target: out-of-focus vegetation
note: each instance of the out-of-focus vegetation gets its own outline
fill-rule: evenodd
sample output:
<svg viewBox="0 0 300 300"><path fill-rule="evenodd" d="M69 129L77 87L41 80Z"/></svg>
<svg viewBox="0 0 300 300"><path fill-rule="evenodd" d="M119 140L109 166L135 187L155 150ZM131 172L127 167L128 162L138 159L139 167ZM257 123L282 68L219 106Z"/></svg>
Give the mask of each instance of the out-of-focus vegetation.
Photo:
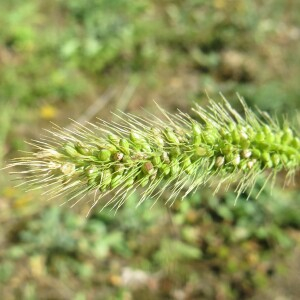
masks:
<svg viewBox="0 0 300 300"><path fill-rule="evenodd" d="M214 97L220 91L231 100L237 91L244 96L250 106L256 105L262 109L288 115L291 120L295 117L295 109L300 109L299 69L300 33L300 5L299 1L219 0L192 0L180 1L78 0L30 1L13 0L0 2L0 157L1 167L11 157L19 155L16 150L28 150L31 146L23 144L25 139L36 138L41 132L41 127L50 127L49 120L68 126L68 117L80 120L90 120L96 113L99 117L109 119L108 110L120 109L140 114L139 107L153 108L153 97L171 112L176 106L187 112L193 100L205 101L204 90ZM5 299L247 299L258 289L266 285L270 277L278 271L289 251L295 243L290 233L299 237L299 194L297 187L288 187L284 191L266 189L259 198L246 201L247 195L243 195L234 207L234 192L221 191L213 196L210 190L201 190L183 201L178 200L168 211L160 202L150 210L151 203L145 203L135 210L138 195L133 195L116 215L108 210L84 218L90 204L85 202L72 209L66 206L58 207L54 201L47 202L47 196L14 188L3 170L0 179L0 296ZM111 94L105 109L98 104Z"/></svg>

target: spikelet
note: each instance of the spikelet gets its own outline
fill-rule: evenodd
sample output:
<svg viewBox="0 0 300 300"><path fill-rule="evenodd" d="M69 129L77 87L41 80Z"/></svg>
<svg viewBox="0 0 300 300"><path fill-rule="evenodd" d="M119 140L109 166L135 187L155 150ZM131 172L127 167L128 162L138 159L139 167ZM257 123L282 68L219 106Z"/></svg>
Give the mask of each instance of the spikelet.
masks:
<svg viewBox="0 0 300 300"><path fill-rule="evenodd" d="M156 202L167 189L170 195L166 201L169 205L180 195L184 197L215 178L219 179L219 186L224 183L236 183L237 197L248 188L253 187L258 176L265 170L269 170L269 179L285 168L289 178L300 168L300 140L287 123L281 127L265 113L260 112L260 119L243 102L245 117L241 117L224 98L224 103L218 104L211 100L208 108L204 109L197 105L193 110L202 120L196 121L187 114L180 112L174 115L159 108L166 120L153 116L143 118L120 112L119 122L108 122L101 120L96 124L81 125L75 122L72 130L55 126L53 131L48 131L49 136L32 144L37 150L26 157L15 159L8 167L27 167L26 171L15 172L26 178L25 184L32 188L46 189L47 198L64 197L74 205L91 192L95 193L95 200L91 208L92 209L104 195L112 195L102 208L112 204L113 208L118 209L134 191L141 187L141 195L138 205L148 198L152 198Z"/></svg>

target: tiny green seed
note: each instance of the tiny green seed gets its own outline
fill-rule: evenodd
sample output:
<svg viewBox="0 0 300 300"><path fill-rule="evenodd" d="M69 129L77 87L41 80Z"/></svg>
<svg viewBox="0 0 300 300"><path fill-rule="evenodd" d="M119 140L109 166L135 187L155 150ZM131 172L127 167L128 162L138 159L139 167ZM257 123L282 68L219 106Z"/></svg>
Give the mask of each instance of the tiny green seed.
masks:
<svg viewBox="0 0 300 300"><path fill-rule="evenodd" d="M131 154L130 153L130 145L127 139L123 138L120 141L120 147L122 151L123 152L127 155Z"/></svg>
<svg viewBox="0 0 300 300"><path fill-rule="evenodd" d="M134 181L134 177L131 177L127 179L124 185L125 185L125 187L129 186L130 187L134 184L135 180Z"/></svg>
<svg viewBox="0 0 300 300"><path fill-rule="evenodd" d="M243 170L247 170L245 169L249 168L249 164L248 166L249 161L243 160L242 160L239 166L240 169Z"/></svg>
<svg viewBox="0 0 300 300"><path fill-rule="evenodd" d="M113 189L119 185L121 184L123 176L119 174L115 175L114 175L111 181L110 186L111 184L111 189Z"/></svg>
<svg viewBox="0 0 300 300"><path fill-rule="evenodd" d="M147 176L148 177L144 177L139 181L141 182L139 182L141 187L145 187L149 182L149 177Z"/></svg>
<svg viewBox="0 0 300 300"><path fill-rule="evenodd" d="M155 127L152 127L150 131L151 137L153 134L153 139L157 146L162 147L163 147L165 142L163 138L162 137L162 133L160 129Z"/></svg>
<svg viewBox="0 0 300 300"><path fill-rule="evenodd" d="M203 138L207 144L212 145L214 145L216 142L217 136L216 138L215 131L211 130L207 130L202 133Z"/></svg>
<svg viewBox="0 0 300 300"><path fill-rule="evenodd" d="M113 144L106 144L105 147L105 149L110 150L108 151L113 152L117 151L116 145L115 147Z"/></svg>
<svg viewBox="0 0 300 300"><path fill-rule="evenodd" d="M223 139L223 140L229 142L227 143L232 143L233 140L232 137L231 133L227 133L227 135L226 133Z"/></svg>
<svg viewBox="0 0 300 300"><path fill-rule="evenodd" d="M241 139L240 142L240 146L241 144L242 149L246 149L249 148L250 144L250 141L245 139Z"/></svg>
<svg viewBox="0 0 300 300"><path fill-rule="evenodd" d="M180 143L184 142L185 140L186 142L186 132L180 128L176 128L178 129L174 130L174 132L176 136Z"/></svg>
<svg viewBox="0 0 300 300"><path fill-rule="evenodd" d="M293 133L291 129L290 128L286 128L284 131L283 135L281 139L282 143L287 144L293 139Z"/></svg>
<svg viewBox="0 0 300 300"><path fill-rule="evenodd" d="M195 151L195 154L198 156L206 156L207 154L207 150L205 148L201 147L197 147Z"/></svg>
<svg viewBox="0 0 300 300"><path fill-rule="evenodd" d="M266 136L271 134L272 132L271 128L269 128L271 127L267 125L263 125L263 132L264 132Z"/></svg>
<svg viewBox="0 0 300 300"><path fill-rule="evenodd" d="M190 158L188 157L184 157L183 161L182 162L182 166L183 170L184 170L186 171L191 165L192 164Z"/></svg>
<svg viewBox="0 0 300 300"><path fill-rule="evenodd" d="M281 159L281 161L284 162L282 163L286 165L288 163L289 159L287 155L286 154L282 154L280 155Z"/></svg>
<svg viewBox="0 0 300 300"><path fill-rule="evenodd" d="M102 186L106 186L109 185L112 180L112 174L110 170L108 169L104 170L102 173L101 180L101 184Z"/></svg>
<svg viewBox="0 0 300 300"><path fill-rule="evenodd" d="M123 160L122 158L122 162L127 163L125 164L130 164L134 161L133 160L129 155L124 155Z"/></svg>
<svg viewBox="0 0 300 300"><path fill-rule="evenodd" d="M272 158L272 161L274 166L278 166L280 163L280 156L277 154L273 154L271 158Z"/></svg>
<svg viewBox="0 0 300 300"><path fill-rule="evenodd" d="M283 135L283 132L281 131L279 132L278 132L274 134L275 140L274 142L280 144L281 144L281 139Z"/></svg>
<svg viewBox="0 0 300 300"><path fill-rule="evenodd" d="M62 165L61 168L60 168L63 174L66 175L70 176L74 174L75 172L75 165L72 163L66 163Z"/></svg>
<svg viewBox="0 0 300 300"><path fill-rule="evenodd" d="M170 163L170 159L168 153L164 151L161 156L162 161L168 164Z"/></svg>
<svg viewBox="0 0 300 300"><path fill-rule="evenodd" d="M267 152L263 152L261 158L262 156L262 160L266 162L270 161L271 159L270 154Z"/></svg>
<svg viewBox="0 0 300 300"><path fill-rule="evenodd" d="M163 172L164 175L168 175L169 174L171 170L169 166L165 164L161 166L161 168Z"/></svg>
<svg viewBox="0 0 300 300"><path fill-rule="evenodd" d="M255 140L258 142L264 142L265 140L265 134L261 131L260 131L256 133Z"/></svg>
<svg viewBox="0 0 300 300"><path fill-rule="evenodd" d="M231 163L235 166L239 165L241 159L239 154L230 154L226 156L226 161L230 162Z"/></svg>
<svg viewBox="0 0 300 300"><path fill-rule="evenodd" d="M188 174L192 174L194 169L194 168L192 164L190 165L183 170Z"/></svg>
<svg viewBox="0 0 300 300"><path fill-rule="evenodd" d="M122 175L125 170L125 166L123 164L119 163L114 165L114 170L116 173Z"/></svg>
<svg viewBox="0 0 300 300"><path fill-rule="evenodd" d="M83 155L89 155L90 153L89 149L86 147L88 146L86 146L80 142L78 142L75 147L78 152Z"/></svg>
<svg viewBox="0 0 300 300"><path fill-rule="evenodd" d="M274 142L275 141L275 137L274 134L270 133L268 134L266 134L266 142L270 144Z"/></svg>
<svg viewBox="0 0 300 300"><path fill-rule="evenodd" d="M225 158L222 156L218 156L215 162L215 164L217 167L221 167L223 164L224 166Z"/></svg>
<svg viewBox="0 0 300 300"><path fill-rule="evenodd" d="M171 128L167 127L165 130L165 135L168 141L171 143L179 144L179 140L174 132Z"/></svg>
<svg viewBox="0 0 300 300"><path fill-rule="evenodd" d="M145 143L140 146L142 146L142 150L145 152L152 152L152 150L149 144Z"/></svg>
<svg viewBox="0 0 300 300"><path fill-rule="evenodd" d="M150 128L152 135L153 133L156 137L157 136L161 134L161 130L159 128L155 127L151 127L151 130Z"/></svg>
<svg viewBox="0 0 300 300"><path fill-rule="evenodd" d="M171 163L170 168L171 166L171 173L174 177L174 175L178 175L180 172L180 168L179 164L177 160L173 160Z"/></svg>
<svg viewBox="0 0 300 300"><path fill-rule="evenodd" d="M222 138L225 138L227 136L228 132L229 131L225 128L223 127L219 129L219 132Z"/></svg>
<svg viewBox="0 0 300 300"><path fill-rule="evenodd" d="M231 134L233 142L237 144L240 142L240 135L237 129L236 129L232 131Z"/></svg>
<svg viewBox="0 0 300 300"><path fill-rule="evenodd" d="M240 155L236 155L232 161L232 164L236 166L239 165L240 161Z"/></svg>
<svg viewBox="0 0 300 300"><path fill-rule="evenodd" d="M193 145L195 146L199 146L200 145L202 140L201 135L197 135L193 137Z"/></svg>
<svg viewBox="0 0 300 300"><path fill-rule="evenodd" d="M239 137L240 137L241 142L247 140L248 140L248 136L246 132L244 131L240 131Z"/></svg>
<svg viewBox="0 0 300 300"><path fill-rule="evenodd" d="M150 174L152 175L148 178L152 181L156 178L157 174L157 169L154 169L153 174Z"/></svg>
<svg viewBox="0 0 300 300"><path fill-rule="evenodd" d="M155 144L156 142L157 146L162 147L164 147L165 143L164 139L160 136L156 136L155 139Z"/></svg>
<svg viewBox="0 0 300 300"><path fill-rule="evenodd" d="M298 137L294 137L292 141L291 142L291 146L299 149L300 147L300 139Z"/></svg>
<svg viewBox="0 0 300 300"><path fill-rule="evenodd" d="M233 146L229 144L227 144L222 147L221 152L224 154L229 154L233 152Z"/></svg>
<svg viewBox="0 0 300 300"><path fill-rule="evenodd" d="M269 168L271 168L273 166L273 162L272 162L270 154L267 152L263 152L261 157L264 162L265 162L265 166Z"/></svg>
<svg viewBox="0 0 300 300"><path fill-rule="evenodd" d="M152 162L154 166L157 166L161 164L161 160L160 156L155 156L152 158Z"/></svg>
<svg viewBox="0 0 300 300"><path fill-rule="evenodd" d="M120 138L115 135L111 133L109 134L108 135L108 139L111 143L115 144L119 144Z"/></svg>
<svg viewBox="0 0 300 300"><path fill-rule="evenodd" d="M78 152L77 152L73 143L68 143L64 145L63 148L64 150L69 156L74 157L78 156Z"/></svg>
<svg viewBox="0 0 300 300"><path fill-rule="evenodd" d="M244 149L241 153L242 157L247 158L251 157L252 153L250 149Z"/></svg>
<svg viewBox="0 0 300 300"><path fill-rule="evenodd" d="M252 152L252 156L256 158L260 158L261 156L261 151L260 151L257 149L253 149L251 150Z"/></svg>
<svg viewBox="0 0 300 300"><path fill-rule="evenodd" d="M140 145L144 143L145 142L143 138L142 139L141 135L134 131L131 131L130 134L130 139L132 142Z"/></svg>
<svg viewBox="0 0 300 300"><path fill-rule="evenodd" d="M86 171L88 175L94 174L98 172L98 168L96 166L92 165L90 165L90 166L86 168Z"/></svg>
<svg viewBox="0 0 300 300"><path fill-rule="evenodd" d="M101 149L98 153L98 156L99 160L104 162L105 161L109 161L111 156L111 152L110 151L105 149Z"/></svg>
<svg viewBox="0 0 300 300"><path fill-rule="evenodd" d="M236 123L232 122L231 121L228 125L229 131L231 132L236 129L237 126Z"/></svg>
<svg viewBox="0 0 300 300"><path fill-rule="evenodd" d="M117 150L116 146L114 144L105 142L103 143L101 143L97 144L98 148L97 150L101 149L105 149L110 151L113 152Z"/></svg>
<svg viewBox="0 0 300 300"><path fill-rule="evenodd" d="M252 169L256 162L256 159L253 159L247 162L247 167L250 169Z"/></svg>
<svg viewBox="0 0 300 300"><path fill-rule="evenodd" d="M201 131L201 127L200 124L199 124L195 122L193 122L192 125L192 131L194 136L196 136L200 135L202 130Z"/></svg>
<svg viewBox="0 0 300 300"><path fill-rule="evenodd" d="M88 179L88 183L93 185L98 184L99 176L99 171L97 167L92 165L93 166L89 166L86 170L87 175Z"/></svg>
<svg viewBox="0 0 300 300"><path fill-rule="evenodd" d="M180 148L178 147L172 147L170 151L171 157L174 158L178 157L181 153Z"/></svg>
<svg viewBox="0 0 300 300"><path fill-rule="evenodd" d="M249 126L250 127L247 127L246 131L250 139L254 139L253 138L255 135L254 129L253 128Z"/></svg>

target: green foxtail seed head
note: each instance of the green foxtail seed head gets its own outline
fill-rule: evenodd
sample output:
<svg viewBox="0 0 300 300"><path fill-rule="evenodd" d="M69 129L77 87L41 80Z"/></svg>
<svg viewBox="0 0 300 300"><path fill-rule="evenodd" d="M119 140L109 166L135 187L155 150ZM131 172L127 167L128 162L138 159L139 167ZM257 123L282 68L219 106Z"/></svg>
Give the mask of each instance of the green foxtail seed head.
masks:
<svg viewBox="0 0 300 300"><path fill-rule="evenodd" d="M208 108L204 109L197 105L193 110L200 117L199 121L192 119L189 115L180 112L174 115L168 113L159 108L166 120L153 116L143 119L126 113L119 115L120 123L100 121L99 123L86 126L76 123L73 130L62 129L57 126L46 139L33 143L37 150L26 157L15 159L8 167L20 166L29 168L21 173L28 176L25 183L30 186L46 189L49 197L67 197L68 201L78 202L89 192L95 192L94 207L104 195L110 193L111 197L105 205L113 204L114 209L120 207L129 195L138 188L142 186L139 204L149 197L153 197L156 202L166 189L170 190L170 195L166 202L172 203L183 190L183 197L218 176L221 182L237 183L237 196L248 188L254 185L257 177L267 169L270 176L274 176L281 170L286 170L289 177L299 170L300 162L300 141L295 130L285 123L282 128L265 113L261 113L260 118L250 110L242 100L245 115L244 119L225 99L221 105L211 101Z"/></svg>

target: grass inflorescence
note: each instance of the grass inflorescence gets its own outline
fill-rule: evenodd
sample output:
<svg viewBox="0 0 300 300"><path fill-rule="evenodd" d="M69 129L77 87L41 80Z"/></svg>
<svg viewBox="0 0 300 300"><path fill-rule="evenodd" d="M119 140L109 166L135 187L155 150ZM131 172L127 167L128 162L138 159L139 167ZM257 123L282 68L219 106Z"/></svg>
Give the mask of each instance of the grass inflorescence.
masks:
<svg viewBox="0 0 300 300"><path fill-rule="evenodd" d="M13 161L10 166L24 166L29 169L17 173L27 176L25 183L33 188L45 188L49 198L66 196L68 201L74 201L73 206L91 192L95 192L93 208L105 194L112 193L104 207L112 203L117 210L138 187L143 187L138 205L149 197L157 201L164 191L169 191L166 203L172 204L179 194L184 197L217 176L219 183L216 190L225 182L228 186L233 183L237 184L237 196L248 188L253 187L258 176L266 170L270 170L268 178L274 178L279 171L285 169L288 176L292 176L300 167L300 140L296 133L286 122L281 126L266 114L261 112L259 117L247 107L242 100L245 116L243 117L225 100L220 105L211 100L209 108L205 109L197 105L193 110L202 120L197 121L188 114L180 112L174 115L159 109L164 115L164 120L153 115L143 118L123 113L118 115L120 122L108 122L101 120L96 124L89 123L85 126L74 122L73 129L65 129L55 126L53 131L49 131L50 135L31 144L38 150Z"/></svg>

